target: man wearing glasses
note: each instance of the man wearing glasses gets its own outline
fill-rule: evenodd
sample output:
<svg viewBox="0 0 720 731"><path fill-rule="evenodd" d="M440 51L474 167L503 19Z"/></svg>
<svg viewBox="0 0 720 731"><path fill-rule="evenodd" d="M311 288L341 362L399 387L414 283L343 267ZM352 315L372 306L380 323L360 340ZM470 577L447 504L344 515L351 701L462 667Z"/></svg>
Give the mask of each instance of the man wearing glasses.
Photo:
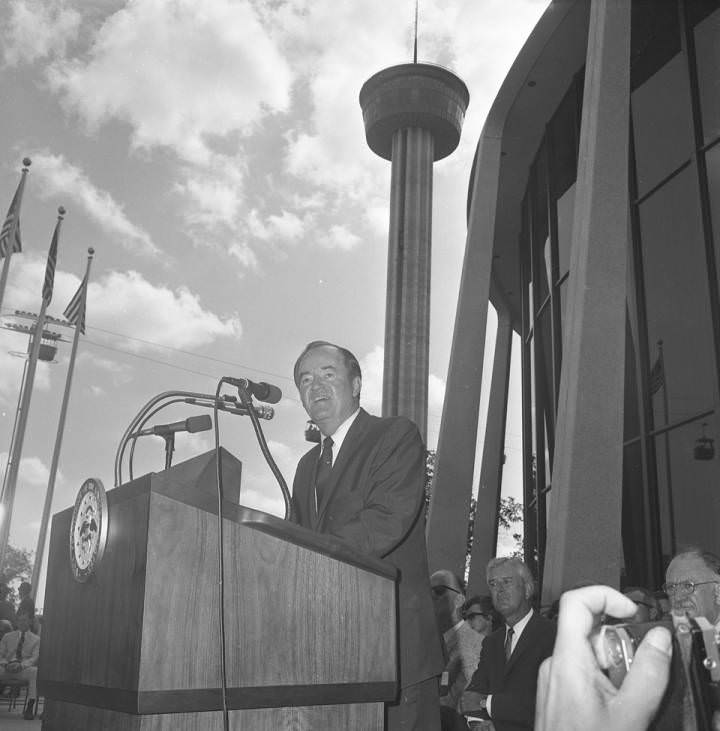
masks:
<svg viewBox="0 0 720 731"><path fill-rule="evenodd" d="M711 623L717 625L720 618L720 557L699 548L693 548L675 556L668 567L666 574L666 582L663 588L670 598L672 614L693 617L703 616Z"/></svg>
<svg viewBox="0 0 720 731"><path fill-rule="evenodd" d="M450 570L438 570L431 575L430 580L434 607L439 630L441 634L446 664L441 676L440 687L440 696L442 729L451 728L455 725L454 712L457 712L460 698L468 684L478 664L483 638L463 619L462 610L465 599L465 591L460 579Z"/></svg>

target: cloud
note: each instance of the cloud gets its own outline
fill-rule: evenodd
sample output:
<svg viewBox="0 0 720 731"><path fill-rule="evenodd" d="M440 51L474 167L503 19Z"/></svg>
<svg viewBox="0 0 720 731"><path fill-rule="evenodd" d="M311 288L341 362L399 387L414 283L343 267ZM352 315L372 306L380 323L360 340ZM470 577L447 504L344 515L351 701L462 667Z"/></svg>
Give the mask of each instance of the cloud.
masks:
<svg viewBox="0 0 720 731"><path fill-rule="evenodd" d="M212 342L218 337L240 337L242 330L239 318L235 316L224 319L202 308L198 296L183 286L172 289L165 286L153 285L137 271L111 272L96 283L91 283L88 290L88 327L97 326L128 332L131 328L133 337L176 348L199 348ZM130 340L126 346L135 350L146 348L144 344Z"/></svg>
<svg viewBox="0 0 720 731"><path fill-rule="evenodd" d="M199 3L194 0L139 0L128 4L107 18L95 36L94 43L85 57L56 62L49 72L50 85L60 93L66 106L79 114L92 129L114 118L131 124L134 145L141 148L170 147L184 160L207 163L214 145L221 144L234 132L248 134L265 115L287 109L293 74L289 66L250 3L227 0Z"/></svg>
<svg viewBox="0 0 720 731"><path fill-rule="evenodd" d="M361 241L360 237L349 230L345 225L330 225L329 231L325 234L319 237L319 242L321 246L330 249L339 249L343 251L348 251L356 247Z"/></svg>
<svg viewBox="0 0 720 731"><path fill-rule="evenodd" d="M76 38L80 25L81 18L80 13L73 9L65 7L65 3L51 0L11 0L8 7L9 16L1 27L4 62L9 66L16 66L21 63L30 63L52 54L64 55L66 46Z"/></svg>
<svg viewBox="0 0 720 731"><path fill-rule="evenodd" d="M261 220L259 212L253 208L248 217L248 229L253 236L264 241L296 241L302 237L308 221L312 220L312 216L306 214L302 219L295 214L284 210L279 215L271 214L265 220Z"/></svg>
<svg viewBox="0 0 720 731"><path fill-rule="evenodd" d="M38 181L43 196L62 196L63 201L77 202L89 217L106 232L119 240L124 247L135 252L155 255L159 251L148 233L130 221L123 208L109 193L98 188L92 183L81 169L70 163L61 155L55 155L45 152L36 152L32 155L33 163L33 179Z"/></svg>
<svg viewBox="0 0 720 731"><path fill-rule="evenodd" d="M239 318L235 315L223 318L203 308L197 295L184 286L174 288L153 284L137 271L118 272L112 270L95 282L91 281L88 290L87 319L88 329L101 328L116 332L126 332L136 338L171 347L195 349L208 345L219 337L239 338L243 332ZM46 263L38 257L23 255L15 266L13 280L8 284L6 305L15 309L32 309L37 306ZM58 270L55 277L55 289L50 312L59 316L79 286L80 280L74 275ZM147 343L131 340L124 343L124 347L137 351L152 348Z"/></svg>

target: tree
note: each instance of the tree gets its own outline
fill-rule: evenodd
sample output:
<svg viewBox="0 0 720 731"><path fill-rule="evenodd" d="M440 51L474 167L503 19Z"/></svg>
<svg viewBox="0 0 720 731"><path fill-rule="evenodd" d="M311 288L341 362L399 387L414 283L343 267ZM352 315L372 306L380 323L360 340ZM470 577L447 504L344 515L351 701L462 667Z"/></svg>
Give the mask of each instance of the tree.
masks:
<svg viewBox="0 0 720 731"><path fill-rule="evenodd" d="M0 570L0 582L7 584L15 583L19 584L23 581L29 581L32 575L33 561L33 554L30 550L16 548L8 543L5 555L4 562Z"/></svg>
<svg viewBox="0 0 720 731"><path fill-rule="evenodd" d="M498 528L510 533L515 544L511 556L523 558L523 537L521 532L512 529L519 523L522 527L523 519L523 504L517 501L511 496L501 498L498 516Z"/></svg>

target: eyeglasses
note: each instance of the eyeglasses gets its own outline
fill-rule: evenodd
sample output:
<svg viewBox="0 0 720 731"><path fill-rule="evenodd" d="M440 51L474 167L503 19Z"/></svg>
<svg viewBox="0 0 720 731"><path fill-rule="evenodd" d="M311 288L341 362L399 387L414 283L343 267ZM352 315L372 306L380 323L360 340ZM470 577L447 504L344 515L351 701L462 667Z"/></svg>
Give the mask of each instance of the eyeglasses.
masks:
<svg viewBox="0 0 720 731"><path fill-rule="evenodd" d="M443 596L447 591L452 591L456 593L460 594L461 592L451 587L443 585L439 585L431 588L433 595L437 597Z"/></svg>
<svg viewBox="0 0 720 731"><path fill-rule="evenodd" d="M661 587L666 594L678 596L688 596L694 593L696 588L699 586L707 584L715 584L720 583L718 580L713 580L709 581L697 582L689 581L670 583L666 583Z"/></svg>
<svg viewBox="0 0 720 731"><path fill-rule="evenodd" d="M487 620L491 620L492 618L493 617L489 614L480 612L473 612L465 615L465 619L471 619L475 617L481 617Z"/></svg>
<svg viewBox="0 0 720 731"><path fill-rule="evenodd" d="M515 577L511 576L508 576L499 578L495 579L492 579L487 582L489 587L492 589L496 589L501 587L506 588L511 587L515 581Z"/></svg>

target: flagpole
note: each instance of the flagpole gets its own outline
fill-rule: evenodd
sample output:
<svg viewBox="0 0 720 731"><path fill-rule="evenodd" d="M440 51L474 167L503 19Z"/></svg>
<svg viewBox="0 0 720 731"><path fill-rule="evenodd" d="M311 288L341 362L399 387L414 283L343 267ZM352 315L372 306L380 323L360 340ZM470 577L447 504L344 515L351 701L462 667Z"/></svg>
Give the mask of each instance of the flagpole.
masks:
<svg viewBox="0 0 720 731"><path fill-rule="evenodd" d="M19 225L19 218L20 208L26 177L31 161L28 157L23 159L23 165L21 177L16 193L13 199L13 203L17 200L17 208L14 213L15 219L10 232L8 231L7 248L0 277L0 308L2 304L9 272L10 262L12 255L16 229ZM13 204L11 203L11 209Z"/></svg>
<svg viewBox="0 0 720 731"><path fill-rule="evenodd" d="M85 286L82 294L81 317L75 325L75 331L71 351L65 388L60 414L54 450L51 464L47 491L44 505L34 562L31 583L37 594L44 555L47 529L51 510L55 483L64 433L67 410L80 334L83 329L84 318L91 265L94 254L94 248L89 248L85 275L84 280Z"/></svg>
<svg viewBox="0 0 720 731"><path fill-rule="evenodd" d="M41 308L32 336L30 356L28 361L25 381L21 396L17 421L17 429L14 437L10 456L3 486L0 519L0 567L4 564L8 542L20 462L37 364L43 333L47 308L50 302L50 297L43 296ZM58 209L58 219L52 241L57 241L65 210L62 206Z"/></svg>

